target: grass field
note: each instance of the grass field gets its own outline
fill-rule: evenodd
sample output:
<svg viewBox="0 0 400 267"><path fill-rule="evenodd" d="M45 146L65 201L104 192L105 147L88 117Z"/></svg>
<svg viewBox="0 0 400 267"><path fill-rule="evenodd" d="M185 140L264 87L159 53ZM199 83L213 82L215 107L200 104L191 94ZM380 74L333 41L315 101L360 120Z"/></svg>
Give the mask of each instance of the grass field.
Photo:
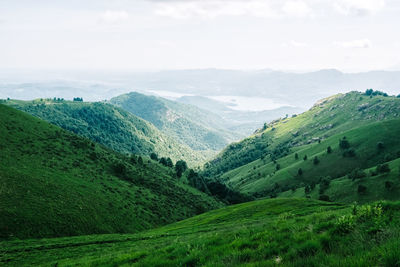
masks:
<svg viewBox="0 0 400 267"><path fill-rule="evenodd" d="M364 206L352 206L306 199L283 199L261 200L222 208L160 228L136 234L118 235L99 235L64 238L0 242L0 264L12 266L36 265L51 266L400 266L400 241L399 237L400 203L386 202Z"/></svg>

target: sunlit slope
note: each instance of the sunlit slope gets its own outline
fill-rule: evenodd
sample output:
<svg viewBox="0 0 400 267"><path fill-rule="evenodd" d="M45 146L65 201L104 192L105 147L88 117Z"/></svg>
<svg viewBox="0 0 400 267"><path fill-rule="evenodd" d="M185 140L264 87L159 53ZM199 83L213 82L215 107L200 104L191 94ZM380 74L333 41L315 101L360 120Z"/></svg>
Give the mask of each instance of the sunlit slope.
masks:
<svg viewBox="0 0 400 267"><path fill-rule="evenodd" d="M400 200L400 158L387 163L390 169L390 172L380 173L376 173L376 165L375 167L360 170L367 175L364 177L359 177L354 179L348 175L335 179L331 180L329 187L325 189L323 194L329 197L330 200L335 201L339 201L343 203L351 203L355 202L360 203L366 203L378 200ZM283 191L277 195L280 197L304 197L309 196L316 199L319 198L320 192L320 184L316 184L315 188L306 193L305 187L301 187L294 190ZM365 189L365 191L359 192L360 187Z"/></svg>
<svg viewBox="0 0 400 267"><path fill-rule="evenodd" d="M396 266L400 259L399 223L400 215L399 203L385 203L367 206L350 206L307 199L268 199L231 206L205 213L195 217L157 229L132 235L101 235L66 238L4 242L0 243L0 262L14 266L21 265L96 266L270 266Z"/></svg>
<svg viewBox="0 0 400 267"><path fill-rule="evenodd" d="M7 238L47 237L103 233L118 233L135 232L183 219L220 206L214 199L182 183L173 175L173 171L147 158L128 157L110 150L105 147L17 110L0 103L0 237Z"/></svg>
<svg viewBox="0 0 400 267"><path fill-rule="evenodd" d="M334 135L325 139L319 143L315 143L297 147L291 149L288 155L274 160L270 156L260 159L228 172L222 175L220 179L238 191L245 192L262 196L269 196L280 192L298 188L308 185L321 183L321 178L326 178L330 180L344 176L350 173L355 169L366 169L400 157L400 141L399 137L400 129L400 119L376 122ZM346 148L340 148L339 141L345 137L350 147ZM384 199L386 195L382 194L380 197ZM397 166L393 171L398 173ZM328 154L328 147L332 149ZM301 168L301 174L298 173Z"/></svg>
<svg viewBox="0 0 400 267"><path fill-rule="evenodd" d="M356 92L352 92L347 94L339 94L323 100L316 104L310 110L295 117L281 119L265 125L265 127L259 130L253 135L239 142L231 144L226 148L213 160L206 164L204 174L210 177L214 177L259 159L266 158L278 159L291 153L303 145L316 143L320 140L324 140L334 135L374 122L392 119L399 118L400 114L400 98L379 95L371 96Z"/></svg>
<svg viewBox="0 0 400 267"><path fill-rule="evenodd" d="M45 99L39 99L31 101L7 100L6 104L29 113L44 120L80 135L102 144L114 150L124 153L132 153L149 156L153 151L160 156L169 157L176 161L184 158L190 165L197 165L206 159L206 154L194 151L187 146L183 145L172 138L162 133L150 123L120 108L109 104L98 102L85 102L57 101Z"/></svg>

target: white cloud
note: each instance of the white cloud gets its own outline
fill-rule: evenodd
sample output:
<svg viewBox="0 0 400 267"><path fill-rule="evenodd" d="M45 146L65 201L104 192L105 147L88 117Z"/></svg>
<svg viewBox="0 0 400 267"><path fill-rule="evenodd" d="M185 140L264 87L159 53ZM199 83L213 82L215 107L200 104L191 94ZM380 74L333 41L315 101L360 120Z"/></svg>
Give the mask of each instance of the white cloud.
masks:
<svg viewBox="0 0 400 267"><path fill-rule="evenodd" d="M156 5L155 14L177 19L200 18L214 18L220 16L242 16L246 15L251 16L267 18L305 18L319 16L324 16L328 12L332 12L342 15L365 15L374 14L381 10L385 5L385 0L292 0L184 0L175 0L169 1L153 0Z"/></svg>
<svg viewBox="0 0 400 267"><path fill-rule="evenodd" d="M282 46L285 47L308 47L309 45L307 43L295 41L293 40L291 40L291 41L283 43Z"/></svg>
<svg viewBox="0 0 400 267"><path fill-rule="evenodd" d="M156 9L155 13L162 16L171 17L177 19L185 19L194 17L203 18L214 18L220 16L235 16L250 15L258 17L277 17L276 11L272 9L267 1L254 0L250 0L246 2L242 1L229 1L218 0L214 1L189 1L185 2L183 1L163 3L158 3Z"/></svg>
<svg viewBox="0 0 400 267"><path fill-rule="evenodd" d="M129 14L125 11L116 11L108 10L101 14L100 19L101 21L109 23L115 23L128 20L129 16Z"/></svg>
<svg viewBox="0 0 400 267"><path fill-rule="evenodd" d="M306 17L312 14L312 10L311 9L305 2L301 1L287 1L289 2L285 2L282 8L283 11L286 15L296 17Z"/></svg>
<svg viewBox="0 0 400 267"><path fill-rule="evenodd" d="M342 42L335 42L334 44L337 46L347 48L369 48L372 46L372 42L368 39L361 39L359 40L348 41Z"/></svg>
<svg viewBox="0 0 400 267"><path fill-rule="evenodd" d="M334 3L334 8L340 13L346 15L363 15L374 14L381 10L385 5L385 0L335 0Z"/></svg>

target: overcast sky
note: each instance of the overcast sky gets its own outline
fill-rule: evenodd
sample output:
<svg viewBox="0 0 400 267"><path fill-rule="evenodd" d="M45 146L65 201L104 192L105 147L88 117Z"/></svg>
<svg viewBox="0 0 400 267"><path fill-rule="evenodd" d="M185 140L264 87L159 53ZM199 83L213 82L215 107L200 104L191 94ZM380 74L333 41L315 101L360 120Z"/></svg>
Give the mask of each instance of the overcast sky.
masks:
<svg viewBox="0 0 400 267"><path fill-rule="evenodd" d="M400 68L400 0L394 0L120 0L0 0L0 68L48 68L134 70L206 68L253 69L270 68L284 70L312 70L326 68L335 68L345 71L361 71L379 69Z"/></svg>

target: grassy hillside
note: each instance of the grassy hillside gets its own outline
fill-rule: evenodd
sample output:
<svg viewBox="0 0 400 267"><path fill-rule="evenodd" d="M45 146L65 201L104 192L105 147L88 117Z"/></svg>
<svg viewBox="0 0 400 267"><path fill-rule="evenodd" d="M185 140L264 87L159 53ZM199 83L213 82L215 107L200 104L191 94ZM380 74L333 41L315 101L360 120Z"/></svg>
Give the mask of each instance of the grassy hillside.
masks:
<svg viewBox="0 0 400 267"><path fill-rule="evenodd" d="M194 151L187 146L181 144L170 137L163 134L152 124L122 109L109 104L97 102L83 102L57 101L46 99L38 100L30 101L8 100L6 104L29 113L44 120L104 145L116 151L123 153L133 153L143 155L149 155L154 152L160 156L169 157L175 161L184 159L191 165L197 165L208 157L207 153L202 153Z"/></svg>
<svg viewBox="0 0 400 267"><path fill-rule="evenodd" d="M186 218L214 208L221 207L221 204L210 197L184 184L175 177L174 171L146 158L128 157L110 150L103 146L64 130L16 109L0 104L0 238L50 237L102 233L120 233L135 232Z"/></svg>
<svg viewBox="0 0 400 267"><path fill-rule="evenodd" d="M257 160L221 175L220 179L238 191L264 196L274 195L277 193L306 186L320 184L323 178L330 180L344 176L351 173L354 169L366 169L400 157L400 143L398 137L400 130L400 119L386 121L373 123L334 135L318 143L305 145L297 147L286 156L273 160L269 157ZM339 145L339 141L345 136L350 148L343 149ZM385 199L387 195L383 193L375 199ZM331 152L328 154L327 147L331 147ZM336 198L337 202L343 200ZM303 160L306 155L308 160ZM301 174L298 172L301 168ZM398 172L397 167L395 172Z"/></svg>
<svg viewBox="0 0 400 267"><path fill-rule="evenodd" d="M217 115L190 105L183 104L158 97L145 95L134 92L122 95L111 99L110 102L154 124L160 130L164 133L173 137L180 142L190 147L195 150L209 150L218 151L234 140L238 139L239 135L231 132L226 129L226 122Z"/></svg>
<svg viewBox="0 0 400 267"><path fill-rule="evenodd" d="M392 119L400 117L400 98L378 95L366 95L362 93L354 92L346 94L341 94L322 100L316 104L308 111L294 117L279 119L267 124L253 135L239 142L231 144L226 148L213 160L206 164L204 174L211 177L221 174L262 158L269 158L272 160L280 158L290 154L304 145L316 143L337 134L374 122Z"/></svg>
<svg viewBox="0 0 400 267"><path fill-rule="evenodd" d="M363 206L350 206L304 199L268 199L231 206L216 210L176 223L157 229L132 235L102 235L52 239L0 242L0 264L12 266L33 265L79 266L255 266L367 266L398 266L400 262L400 204L388 202Z"/></svg>
<svg viewBox="0 0 400 267"><path fill-rule="evenodd" d="M330 200L335 201L339 201L343 203L351 203L355 201L358 203L366 203L378 200L378 199L395 200L400 200L400 158L387 163L391 172L386 172L380 173L376 171L377 165L371 168L359 170L360 173L365 173L367 176L354 178L350 174L330 181L329 186L325 189L323 194L329 196ZM295 190L290 190L278 193L278 197L304 197L308 196L312 198L319 198L320 192L320 184L316 184L315 188L306 193L305 187L301 187ZM364 187L366 191L359 191L359 189Z"/></svg>

